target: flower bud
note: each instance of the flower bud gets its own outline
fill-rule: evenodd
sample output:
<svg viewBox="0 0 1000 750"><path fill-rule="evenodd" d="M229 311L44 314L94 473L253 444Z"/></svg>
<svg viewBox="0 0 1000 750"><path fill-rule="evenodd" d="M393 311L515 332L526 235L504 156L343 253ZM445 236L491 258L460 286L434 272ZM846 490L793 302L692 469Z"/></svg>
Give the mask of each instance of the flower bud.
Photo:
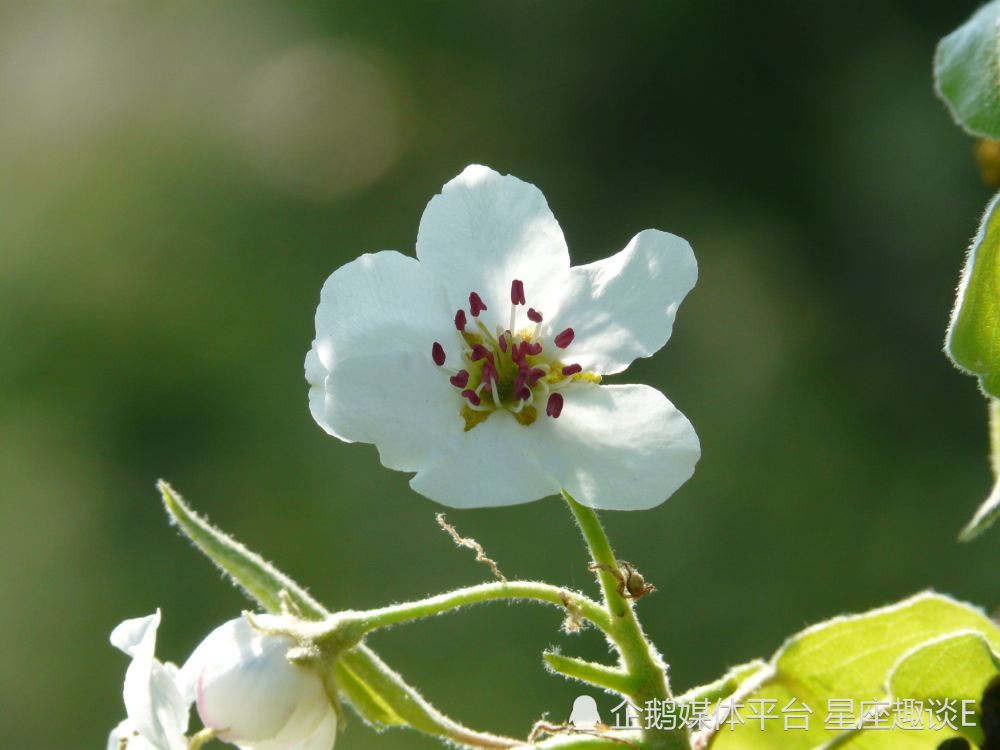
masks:
<svg viewBox="0 0 1000 750"><path fill-rule="evenodd" d="M337 720L320 678L316 673L288 661L287 652L296 645L290 637L261 633L243 618L236 618L220 626L204 639L183 667L182 675L192 689L198 712L205 726L216 731L216 737L246 750L330 750L334 744ZM260 616L257 621L263 628L273 621L269 616Z"/></svg>

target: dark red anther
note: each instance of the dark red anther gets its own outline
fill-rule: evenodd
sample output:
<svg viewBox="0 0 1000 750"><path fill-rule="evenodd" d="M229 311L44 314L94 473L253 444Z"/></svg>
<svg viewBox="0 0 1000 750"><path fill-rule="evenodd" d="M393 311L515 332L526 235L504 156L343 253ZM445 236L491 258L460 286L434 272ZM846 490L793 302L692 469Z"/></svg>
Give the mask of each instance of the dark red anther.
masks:
<svg viewBox="0 0 1000 750"><path fill-rule="evenodd" d="M543 319L541 313L537 311L533 308L528 308L527 315L528 319L537 324L541 323Z"/></svg>
<svg viewBox="0 0 1000 750"><path fill-rule="evenodd" d="M557 335L554 340L555 345L560 348L565 348L571 344L576 334L572 328L567 328Z"/></svg>
<svg viewBox="0 0 1000 750"><path fill-rule="evenodd" d="M519 363L523 360L524 354L521 344L513 343L511 351L511 358L514 363Z"/></svg>
<svg viewBox="0 0 1000 750"><path fill-rule="evenodd" d="M452 376L449 380L452 385L460 389L465 389L468 383L470 375L466 370L462 369L456 374Z"/></svg>
<svg viewBox="0 0 1000 750"><path fill-rule="evenodd" d="M497 372L493 365L489 362L484 364L481 374L481 381L484 385L484 390L491 390L493 381L497 379Z"/></svg>
<svg viewBox="0 0 1000 750"><path fill-rule="evenodd" d="M563 408L564 402L562 394L556 392L549 395L546 406L546 415L553 418L558 418L560 415Z"/></svg>
<svg viewBox="0 0 1000 750"><path fill-rule="evenodd" d="M508 348L508 333L503 333L500 337L498 342L500 350L505 353L507 352Z"/></svg>
<svg viewBox="0 0 1000 750"><path fill-rule="evenodd" d="M523 400L525 401L530 399L532 394L530 389L526 386L522 386L516 389L514 394L516 400Z"/></svg>
<svg viewBox="0 0 1000 750"><path fill-rule="evenodd" d="M469 297L470 311L473 317L477 317L483 311L488 310L487 306L477 292L471 292Z"/></svg>
<svg viewBox="0 0 1000 750"><path fill-rule="evenodd" d="M465 331L467 320L466 314L464 310L460 309L456 312L454 322L457 330L461 331Z"/></svg>
<svg viewBox="0 0 1000 750"><path fill-rule="evenodd" d="M432 347L432 359L437 366L443 366L446 360L446 354L441 344L435 341Z"/></svg>
<svg viewBox="0 0 1000 750"><path fill-rule="evenodd" d="M562 376L569 376L574 375L582 371L582 366L579 364L572 364L562 368Z"/></svg>
<svg viewBox="0 0 1000 750"><path fill-rule="evenodd" d="M539 368L535 368L530 371L528 381L531 386L534 386L541 378L545 376L545 371Z"/></svg>
<svg viewBox="0 0 1000 750"><path fill-rule="evenodd" d="M469 401L472 405L479 406L481 402L479 397L476 392L470 389L463 390L461 395Z"/></svg>
<svg viewBox="0 0 1000 750"><path fill-rule="evenodd" d="M515 279L512 283L511 288L511 302L515 305L525 305L525 294L523 281Z"/></svg>
<svg viewBox="0 0 1000 750"><path fill-rule="evenodd" d="M481 359L486 359L488 362L493 363L493 354L486 347L481 344L475 344L472 349L471 358L473 361L477 361Z"/></svg>
<svg viewBox="0 0 1000 750"><path fill-rule="evenodd" d="M537 342L532 343L528 342L523 342L522 346L524 351L527 355L534 356L541 354L542 350L542 344Z"/></svg>

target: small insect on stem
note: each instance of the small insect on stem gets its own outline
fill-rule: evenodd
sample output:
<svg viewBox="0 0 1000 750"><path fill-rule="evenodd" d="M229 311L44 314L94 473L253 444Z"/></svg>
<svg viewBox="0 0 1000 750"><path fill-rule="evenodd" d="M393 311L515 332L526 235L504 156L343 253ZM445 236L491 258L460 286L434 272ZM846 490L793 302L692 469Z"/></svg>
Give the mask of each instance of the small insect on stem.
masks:
<svg viewBox="0 0 1000 750"><path fill-rule="evenodd" d="M592 571L602 570L611 574L618 580L617 593L624 598L637 600L656 589L655 585L645 582L644 578L632 564L623 560L617 560L618 567L614 568L604 563L591 563L587 568Z"/></svg>

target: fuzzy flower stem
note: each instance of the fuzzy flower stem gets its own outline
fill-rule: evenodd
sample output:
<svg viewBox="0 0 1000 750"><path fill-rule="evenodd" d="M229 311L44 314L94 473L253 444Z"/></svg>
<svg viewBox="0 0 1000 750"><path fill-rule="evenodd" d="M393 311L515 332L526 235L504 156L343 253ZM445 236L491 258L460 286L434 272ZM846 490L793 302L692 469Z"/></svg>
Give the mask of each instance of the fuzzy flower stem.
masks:
<svg viewBox="0 0 1000 750"><path fill-rule="evenodd" d="M410 622L448 612L471 605L496 600L516 600L533 601L556 606L564 610L570 606L579 611L580 615L608 634L614 625L612 619L601 605L584 595L545 583L529 581L508 581L487 583L458 589L424 599L360 612L348 612L338 613L337 618L346 618L361 636L373 630Z"/></svg>
<svg viewBox="0 0 1000 750"><path fill-rule="evenodd" d="M660 705L673 699L667 678L665 665L660 655L646 637L634 613L632 602L618 593L618 581L610 571L618 569L618 563L607 536L595 511L576 502L564 489L562 494L574 516L590 552L593 562L599 566L597 572L603 594L604 603L611 616L612 626L608 636L619 651L624 669L638 686L628 697L641 712L650 700ZM686 730L652 728L643 730L644 745L667 750L690 750L691 745Z"/></svg>

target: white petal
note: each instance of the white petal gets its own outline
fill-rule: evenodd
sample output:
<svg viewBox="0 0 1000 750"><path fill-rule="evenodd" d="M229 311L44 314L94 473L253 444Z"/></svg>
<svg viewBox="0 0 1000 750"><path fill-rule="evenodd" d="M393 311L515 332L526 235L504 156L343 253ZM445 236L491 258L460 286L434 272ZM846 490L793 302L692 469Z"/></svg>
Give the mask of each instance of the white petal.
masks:
<svg viewBox="0 0 1000 750"><path fill-rule="evenodd" d="M449 308L442 286L416 260L393 251L364 255L336 270L325 282L315 317L316 337L314 347L323 366L329 371L337 361L395 351L409 351L430 354L433 343L438 339L446 349L457 345L458 339L452 324L455 311Z"/></svg>
<svg viewBox="0 0 1000 750"><path fill-rule="evenodd" d="M445 185L440 193L430 201L421 218L417 241L417 257L425 267L443 281L453 309L467 308L469 292L477 291L489 307L488 320L496 324L506 320L510 309L510 285L515 278L524 281L528 305L544 309L549 299L557 299L569 271L569 256L563 234L539 189L513 176L503 176L485 166L472 165Z"/></svg>
<svg viewBox="0 0 1000 750"><path fill-rule="evenodd" d="M288 662L286 656L291 640L283 637L261 635L251 627L243 617L222 624L200 644L182 670L186 680L193 671L198 674L196 691L198 711L204 724L219 731L219 738L231 742L252 742L272 738L280 732L296 709L304 689L313 674Z"/></svg>
<svg viewBox="0 0 1000 750"><path fill-rule="evenodd" d="M454 508L488 507L509 505L527 502L558 493L561 486L558 481L540 471L525 450L531 448L527 438L544 417L540 416L534 425L525 426L518 423L508 412L499 410L490 415L487 420L466 433L459 449L435 465L420 470L410 483L413 489L429 498Z"/></svg>
<svg viewBox="0 0 1000 750"><path fill-rule="evenodd" d="M456 448L463 435L464 421L460 414L462 403L460 393L448 382L448 373L435 366L428 353L393 353L352 359L337 364L327 377L324 419L332 433L344 440L374 443L378 448L381 461L386 467L403 471L416 471Z"/></svg>
<svg viewBox="0 0 1000 750"><path fill-rule="evenodd" d="M133 648L133 659L126 673L123 692L124 702L129 719L135 729L157 750L185 750L187 746L185 735L188 723L189 702L185 700L175 678L175 673L156 660L153 655L156 631L154 626L147 629L142 641Z"/></svg>
<svg viewBox="0 0 1000 750"><path fill-rule="evenodd" d="M315 342L307 354L305 360L305 371L306 379L310 386L308 395L310 412L316 422L330 434L337 435L327 423L325 414L327 393L325 387L328 371L323 365L316 350Z"/></svg>
<svg viewBox="0 0 1000 750"><path fill-rule="evenodd" d="M111 644L127 655L134 656L137 650L141 648L147 651L151 655L155 648L156 632L161 620L161 613L158 609L154 614L148 616L126 620L119 624L112 632L110 638Z"/></svg>
<svg viewBox="0 0 1000 750"><path fill-rule="evenodd" d="M337 725L336 715L331 708L324 719L314 732L303 741L297 745L293 745L289 750L332 750L336 739Z"/></svg>
<svg viewBox="0 0 1000 750"><path fill-rule="evenodd" d="M337 723L336 717L320 680L317 675L311 686L305 690L295 711L282 731L272 739L241 745L244 750L310 750L322 748L328 750L333 744L335 738Z"/></svg>
<svg viewBox="0 0 1000 750"><path fill-rule="evenodd" d="M121 722L113 729L109 735L107 745L107 750L158 750L139 734L130 720L126 719Z"/></svg>
<svg viewBox="0 0 1000 750"><path fill-rule="evenodd" d="M690 478L700 455L699 439L687 418L658 390L644 385L582 386L566 390L563 411L558 419L542 417L530 428L533 453L541 468L557 481L579 502L592 508L614 510L637 510L650 508L660 504Z"/></svg>
<svg viewBox="0 0 1000 750"><path fill-rule="evenodd" d="M554 334L568 327L574 328L575 338L563 357L564 361L581 364L585 369L604 374L620 373L636 358L650 356L663 346L670 336L678 307L697 280L697 265L690 245L680 237L656 230L645 230L637 235L622 251L607 259L571 269L570 280L558 311L547 322L547 330Z"/></svg>

